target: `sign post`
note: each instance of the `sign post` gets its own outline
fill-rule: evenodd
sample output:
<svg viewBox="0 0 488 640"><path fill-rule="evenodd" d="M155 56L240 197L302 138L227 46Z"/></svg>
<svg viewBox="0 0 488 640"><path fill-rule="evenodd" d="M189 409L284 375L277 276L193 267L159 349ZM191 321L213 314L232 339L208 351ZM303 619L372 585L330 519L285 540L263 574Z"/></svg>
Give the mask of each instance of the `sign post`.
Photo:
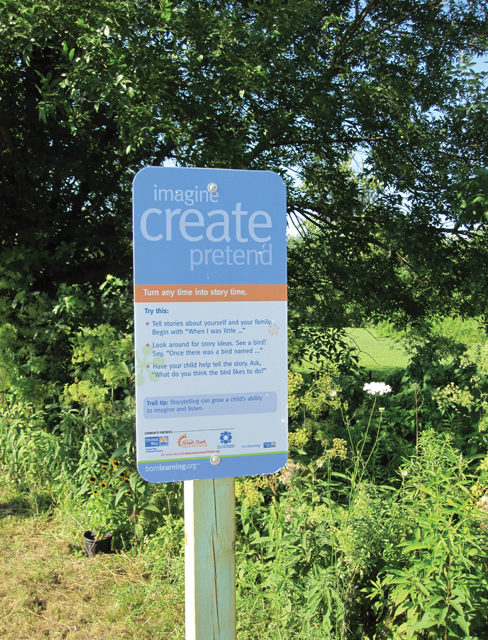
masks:
<svg viewBox="0 0 488 640"><path fill-rule="evenodd" d="M180 168L146 167L135 176L133 188L136 385L136 429L137 463L140 475L149 482L185 481L186 581L187 639L203 640L209 638L234 639L235 622L233 477L274 473L287 462L287 375L286 198L283 180L273 172Z"/></svg>
<svg viewBox="0 0 488 640"><path fill-rule="evenodd" d="M213 638L220 640L234 640L236 624L235 609L235 530L234 507L234 478L226 479L185 481L184 486L185 515L185 620L187 640L206 640Z"/></svg>

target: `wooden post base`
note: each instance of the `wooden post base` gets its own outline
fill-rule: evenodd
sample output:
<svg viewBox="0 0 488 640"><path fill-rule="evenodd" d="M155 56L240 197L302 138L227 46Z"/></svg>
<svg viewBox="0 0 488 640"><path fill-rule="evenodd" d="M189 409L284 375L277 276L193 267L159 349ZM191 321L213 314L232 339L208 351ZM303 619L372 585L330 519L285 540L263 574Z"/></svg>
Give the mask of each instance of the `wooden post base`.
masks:
<svg viewBox="0 0 488 640"><path fill-rule="evenodd" d="M235 612L235 506L234 477L225 479L184 481L185 537L185 608L186 640L235 640L236 617Z"/></svg>

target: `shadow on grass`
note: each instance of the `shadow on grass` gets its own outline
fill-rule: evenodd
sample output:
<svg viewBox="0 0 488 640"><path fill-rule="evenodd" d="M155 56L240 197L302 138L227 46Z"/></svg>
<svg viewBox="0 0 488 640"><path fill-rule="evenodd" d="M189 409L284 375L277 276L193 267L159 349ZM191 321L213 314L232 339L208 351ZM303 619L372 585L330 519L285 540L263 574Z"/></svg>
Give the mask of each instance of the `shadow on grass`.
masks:
<svg viewBox="0 0 488 640"><path fill-rule="evenodd" d="M20 497L15 497L5 501L0 501L0 518L4 518L9 516L24 517L28 517L32 515L34 510L32 505L26 498Z"/></svg>
<svg viewBox="0 0 488 640"><path fill-rule="evenodd" d="M51 496L40 493L31 493L10 487L2 486L0 493L0 519L12 516L19 518L26 518L38 515L52 512L54 505Z"/></svg>

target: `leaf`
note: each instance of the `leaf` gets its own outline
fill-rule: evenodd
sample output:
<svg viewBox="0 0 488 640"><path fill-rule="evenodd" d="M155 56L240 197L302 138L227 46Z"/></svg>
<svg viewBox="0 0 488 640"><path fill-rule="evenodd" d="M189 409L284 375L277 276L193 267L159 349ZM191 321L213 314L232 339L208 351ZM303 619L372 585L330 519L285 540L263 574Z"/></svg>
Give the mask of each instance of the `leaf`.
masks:
<svg viewBox="0 0 488 640"><path fill-rule="evenodd" d="M413 551L423 549L428 549L429 545L425 544L425 542L414 542L410 543L406 542L398 545L399 547L403 547L402 553L408 553L409 551Z"/></svg>
<svg viewBox="0 0 488 640"><path fill-rule="evenodd" d="M111 457L115 460L121 456L123 454L127 452L127 446L128 445L124 444L116 448Z"/></svg>
<svg viewBox="0 0 488 640"><path fill-rule="evenodd" d="M459 615L460 616L464 617L464 610L459 598L455 598L457 599L453 599L449 602L452 607Z"/></svg>
<svg viewBox="0 0 488 640"><path fill-rule="evenodd" d="M159 509L156 505L152 504L148 504L142 509L145 511L150 511L155 513L160 514L162 513L161 509Z"/></svg>
<svg viewBox="0 0 488 640"><path fill-rule="evenodd" d="M127 489L123 488L119 490L115 498L115 500L114 502L116 507L119 504L126 494L126 490Z"/></svg>
<svg viewBox="0 0 488 640"><path fill-rule="evenodd" d="M421 620L416 623L413 627L413 630L418 631L424 630L436 625L436 622L430 613L425 613L421 619Z"/></svg>
<svg viewBox="0 0 488 640"><path fill-rule="evenodd" d="M399 589L395 589L394 594L394 599L396 604L400 605L402 602L406 600L409 595L410 595L408 590L403 588Z"/></svg>
<svg viewBox="0 0 488 640"><path fill-rule="evenodd" d="M164 19L167 21L168 21L171 19L172 15L172 9L171 4L170 2L166 2L166 5L163 14Z"/></svg>
<svg viewBox="0 0 488 640"><path fill-rule="evenodd" d="M466 637L469 637L470 633L469 626L469 622L465 619L464 615L460 615L456 618L456 622L461 628L466 635Z"/></svg>
<svg viewBox="0 0 488 640"><path fill-rule="evenodd" d="M139 477L138 473L132 473L129 480L131 489L135 492Z"/></svg>

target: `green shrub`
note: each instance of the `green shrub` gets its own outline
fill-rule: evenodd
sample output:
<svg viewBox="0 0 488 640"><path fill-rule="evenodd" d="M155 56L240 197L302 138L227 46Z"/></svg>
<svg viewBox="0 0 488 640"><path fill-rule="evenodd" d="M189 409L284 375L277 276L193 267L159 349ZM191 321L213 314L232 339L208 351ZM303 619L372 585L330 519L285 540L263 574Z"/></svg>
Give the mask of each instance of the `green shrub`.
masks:
<svg viewBox="0 0 488 640"><path fill-rule="evenodd" d="M427 431L420 436L419 455L409 460L402 470L403 484L397 495L397 500L401 510L394 523L399 541L385 556L387 561L370 589L364 589L376 603L378 627L384 637L399 638L483 638L486 631L486 619L484 612L488 603L488 583L486 573L488 549L482 514L476 505L469 489L474 479L462 454L452 446L449 435Z"/></svg>

